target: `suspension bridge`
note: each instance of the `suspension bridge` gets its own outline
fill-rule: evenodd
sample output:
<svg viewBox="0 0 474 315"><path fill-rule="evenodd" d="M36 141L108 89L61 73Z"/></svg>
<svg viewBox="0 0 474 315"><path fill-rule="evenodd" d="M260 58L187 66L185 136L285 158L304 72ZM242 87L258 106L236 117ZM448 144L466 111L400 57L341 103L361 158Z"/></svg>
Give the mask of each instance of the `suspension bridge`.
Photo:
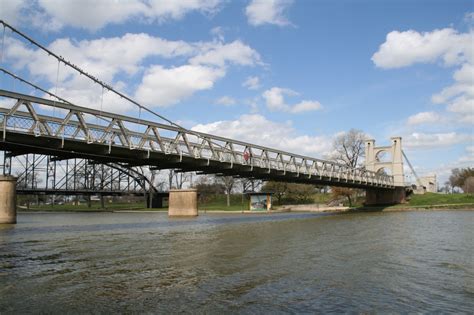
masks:
<svg viewBox="0 0 474 315"><path fill-rule="evenodd" d="M75 104L54 94L2 67L0 71L6 76L18 81L32 89L43 93L43 97L0 88L0 150L4 150L7 157L29 154L40 155L51 161L78 159L100 163L125 174L135 183L133 190L139 192L146 190L145 179L133 170L144 165L154 169L175 169L186 172L193 171L203 174L210 174L320 185L347 187L366 189L368 203L375 204L401 202L405 195L401 138L392 138L392 145L385 147L375 147L375 140L366 141L366 166L362 168L353 168L331 161L302 155L214 135L198 132L184 128L144 106L51 51L1 20L3 27L27 42L78 73L116 95L157 119L151 120L123 115L90 108L89 104ZM106 193L103 184L98 186L92 181L84 185L85 190ZM381 163L378 158L380 152L390 152L393 160ZM58 188L56 180L50 187L45 187L44 192L55 192L69 187ZM118 190L123 186L111 185L108 192L112 193L114 187ZM95 167L81 170L88 174ZM9 168L4 166L4 175L8 175ZM390 174L379 171L383 169L389 170ZM170 197L170 207L174 199Z"/></svg>

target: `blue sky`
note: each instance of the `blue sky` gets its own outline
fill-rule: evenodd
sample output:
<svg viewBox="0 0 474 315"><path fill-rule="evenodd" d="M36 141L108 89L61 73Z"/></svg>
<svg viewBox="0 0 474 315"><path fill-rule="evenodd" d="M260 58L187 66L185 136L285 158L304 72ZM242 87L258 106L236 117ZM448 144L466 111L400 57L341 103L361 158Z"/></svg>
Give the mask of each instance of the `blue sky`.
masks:
<svg viewBox="0 0 474 315"><path fill-rule="evenodd" d="M329 154L334 136L353 128L361 129L382 144L387 144L391 136L402 136L408 156L421 175L433 173L445 179L452 167L474 166L474 80L473 76L474 52L474 5L472 1L455 0L413 1L338 1L281 0L255 1L194 0L172 1L128 1L0 0L0 17L64 57L131 96L138 101L186 127L318 157ZM97 107L101 89L87 84L60 67L60 76L56 80L56 64L7 32L2 65L83 106ZM138 111L129 105L105 97L104 109L135 115ZM14 87L10 81L3 79L4 89Z"/></svg>

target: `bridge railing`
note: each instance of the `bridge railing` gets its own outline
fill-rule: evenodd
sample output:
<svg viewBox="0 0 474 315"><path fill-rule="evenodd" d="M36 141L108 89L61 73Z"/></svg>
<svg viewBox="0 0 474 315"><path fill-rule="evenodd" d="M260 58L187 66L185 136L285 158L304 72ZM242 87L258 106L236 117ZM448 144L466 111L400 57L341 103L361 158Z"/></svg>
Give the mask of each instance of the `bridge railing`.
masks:
<svg viewBox="0 0 474 315"><path fill-rule="evenodd" d="M0 90L0 96L11 100L12 104L10 108L0 108L0 127L3 132L3 141L12 132L52 138L71 141L78 141L88 144L101 144L108 148L110 154L115 147L125 148L151 153L158 153L178 157L179 161L186 157L207 162L220 162L229 164L231 168L236 167L244 168L250 171L256 170L290 176L314 178L373 186L393 187L393 177L360 169L355 169L330 161L318 159L217 136L182 129L141 119L105 112L61 102Z"/></svg>

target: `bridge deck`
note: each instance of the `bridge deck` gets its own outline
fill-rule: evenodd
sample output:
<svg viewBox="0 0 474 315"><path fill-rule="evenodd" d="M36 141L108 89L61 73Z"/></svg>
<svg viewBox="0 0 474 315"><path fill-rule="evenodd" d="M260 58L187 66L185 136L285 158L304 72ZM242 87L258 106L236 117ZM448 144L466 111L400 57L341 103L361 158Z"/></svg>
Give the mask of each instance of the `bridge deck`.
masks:
<svg viewBox="0 0 474 315"><path fill-rule="evenodd" d="M174 168L189 171L263 179L322 185L366 188L373 187L394 189L392 176L352 168L332 162L202 133L186 130L141 119L99 111L66 103L58 102L3 90L0 90L0 96L10 99L13 106L0 108L0 149L23 153L36 153L59 156L65 158L86 158L104 162L121 162L132 166L149 165L159 169ZM54 108L55 116L50 115Z"/></svg>

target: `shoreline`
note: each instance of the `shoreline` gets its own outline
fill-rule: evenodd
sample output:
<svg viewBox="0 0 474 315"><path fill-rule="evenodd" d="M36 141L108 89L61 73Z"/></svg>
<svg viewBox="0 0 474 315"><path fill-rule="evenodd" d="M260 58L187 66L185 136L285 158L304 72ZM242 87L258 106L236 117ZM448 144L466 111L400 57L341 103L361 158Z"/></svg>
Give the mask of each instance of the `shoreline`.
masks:
<svg viewBox="0 0 474 315"><path fill-rule="evenodd" d="M330 209L326 208L317 210L307 209L288 209L265 211L255 212L257 211L225 210L198 210L198 214L208 214L257 215L261 215L283 213L348 213L381 212L398 212L421 211L474 211L474 205L471 204L467 205L435 205L403 207L394 206L380 207L364 207L356 208ZM95 210L72 209L68 210L63 209L59 210L40 209L36 210L32 209L26 210L17 210L17 213L33 214L48 213L154 213L167 214L167 210L126 209L114 210L113 209Z"/></svg>

